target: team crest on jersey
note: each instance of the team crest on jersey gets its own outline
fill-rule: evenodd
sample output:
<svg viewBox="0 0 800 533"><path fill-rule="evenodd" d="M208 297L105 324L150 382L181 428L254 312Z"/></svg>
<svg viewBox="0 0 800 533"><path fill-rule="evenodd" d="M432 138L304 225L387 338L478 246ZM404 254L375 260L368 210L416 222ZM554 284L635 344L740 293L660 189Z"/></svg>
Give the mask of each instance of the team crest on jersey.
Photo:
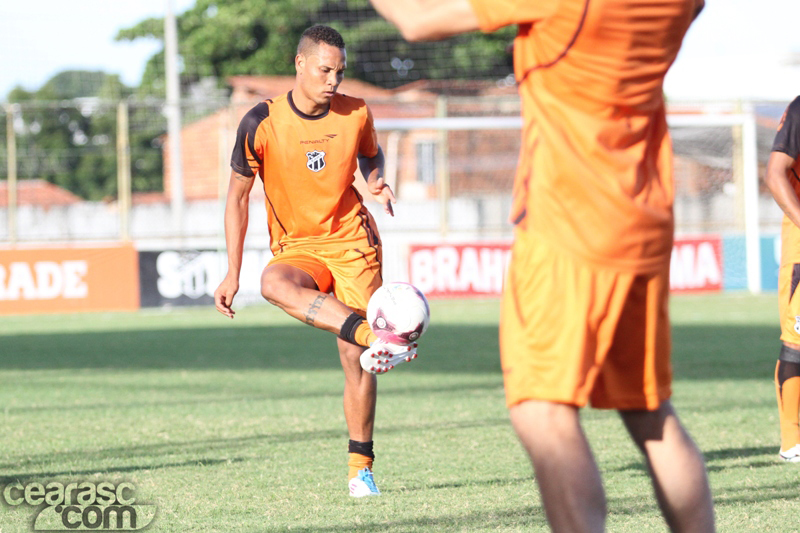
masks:
<svg viewBox="0 0 800 533"><path fill-rule="evenodd" d="M794 327L795 332L799 334L800 334L800 316L797 316L795 317L796 321Z"/></svg>
<svg viewBox="0 0 800 533"><path fill-rule="evenodd" d="M325 151L316 151L307 152L307 156L308 160L306 165L310 170L314 172L318 172L322 170L325 166Z"/></svg>

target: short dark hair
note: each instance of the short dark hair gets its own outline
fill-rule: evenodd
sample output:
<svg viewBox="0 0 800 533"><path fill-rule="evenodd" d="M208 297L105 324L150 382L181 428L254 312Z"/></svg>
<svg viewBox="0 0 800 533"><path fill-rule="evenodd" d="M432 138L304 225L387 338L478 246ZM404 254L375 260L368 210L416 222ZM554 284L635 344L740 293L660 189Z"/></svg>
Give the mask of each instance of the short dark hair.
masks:
<svg viewBox="0 0 800 533"><path fill-rule="evenodd" d="M311 47L315 47L321 43L336 47L340 49L345 49L345 43L340 33L331 27L323 25L315 25L305 30L300 39L297 50L297 54L302 54L306 55L311 51Z"/></svg>

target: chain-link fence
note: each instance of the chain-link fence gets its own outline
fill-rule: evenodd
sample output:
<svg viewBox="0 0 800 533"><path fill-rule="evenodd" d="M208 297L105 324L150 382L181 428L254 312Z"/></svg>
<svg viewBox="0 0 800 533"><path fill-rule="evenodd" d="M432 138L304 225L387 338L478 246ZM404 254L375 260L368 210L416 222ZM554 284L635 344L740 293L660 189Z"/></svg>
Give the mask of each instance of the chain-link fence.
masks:
<svg viewBox="0 0 800 533"><path fill-rule="evenodd" d="M231 99L192 98L183 102L179 175L175 176L164 101L79 99L55 103L32 102L8 105L2 111L2 140L0 148L0 241L10 243L132 240L144 248L178 247L224 248L223 225L224 201L230 174L229 161L238 121L256 101L291 88L292 78L243 77L235 81ZM445 82L430 83L402 91L388 91L363 84L349 87L348 93L368 92L386 157L386 176L399 198L395 217L390 218L370 203L360 175L355 180L373 210L384 238L391 242L511 238L511 226L507 221L511 190L520 147L519 102L512 89L493 82L461 87L470 96L445 96ZM741 261L746 262L747 215L757 209L757 231L764 236L778 235L781 213L761 181L781 106L773 105L770 113L761 113L758 106L744 114L734 109L709 115L683 109L671 119L676 175L676 230L679 235L716 234L741 240ZM256 185L253 192L249 247L268 247L263 190ZM175 190L183 191L180 216L176 217ZM743 129L749 119L756 127L747 139Z"/></svg>

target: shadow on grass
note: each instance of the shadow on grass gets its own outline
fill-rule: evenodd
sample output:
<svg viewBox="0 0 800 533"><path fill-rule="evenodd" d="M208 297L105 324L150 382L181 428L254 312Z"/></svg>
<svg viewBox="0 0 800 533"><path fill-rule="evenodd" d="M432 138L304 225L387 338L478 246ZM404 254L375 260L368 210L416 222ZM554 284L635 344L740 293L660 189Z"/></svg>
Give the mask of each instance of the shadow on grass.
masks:
<svg viewBox="0 0 800 533"><path fill-rule="evenodd" d="M706 461L715 461L722 460L737 459L767 455L768 456L777 455L777 450L775 446L760 446L758 447L751 447L729 448L719 450L705 451L704 454Z"/></svg>
<svg viewBox="0 0 800 533"><path fill-rule="evenodd" d="M195 454L201 455L216 452L221 454L236 455L252 449L252 445L277 443L282 444L297 442L304 443L332 439L347 439L347 429L343 428L334 430L286 431L251 435L245 437L217 438L151 443L132 446L122 446L88 450L34 454L24 454L17 459L11 456L10 462L0 465L0 470L21 470L28 468L35 469L45 464L71 462L115 460L122 458L129 460L139 457L168 456ZM445 423L408 424L380 427L381 436L393 434L407 435L419 432L439 432L444 430L507 427L509 421L504 417ZM33 478L48 475L44 473L31 471L0 476L0 485L5 478ZM162 463L130 467L129 471L163 467ZM129 467L113 467L109 470L99 466L90 473L113 471L117 468ZM196 459L186 463L188 465L201 462L206 465L206 459ZM228 459L221 459L216 462L226 462Z"/></svg>
<svg viewBox="0 0 800 533"><path fill-rule="evenodd" d="M715 472L729 470L736 468L750 468L773 467L781 464L777 459L777 446L761 446L757 447L728 448L719 450L703 451L706 462L706 467L709 472ZM627 471L638 472L646 476L648 472L643 457L641 461L632 462L620 467L605 469L609 471L620 472ZM726 461L755 458L776 457L772 460L749 460L739 465L732 465ZM714 464L724 462L726 464Z"/></svg>
<svg viewBox="0 0 800 533"><path fill-rule="evenodd" d="M483 486L492 487L514 485L529 483L533 484L533 475L523 477L519 477L504 479L491 479L478 481L470 480L466 480L457 482L425 484L424 486L410 487L404 488L402 492L412 492L424 490L439 489L457 489L465 487Z"/></svg>
<svg viewBox="0 0 800 533"><path fill-rule="evenodd" d="M0 336L0 369L30 370L35 369L228 369L232 370L259 369L340 369L334 335L302 325L280 326L159 330L21 335ZM408 371L425 372L499 373L498 336L496 326L442 326L431 329L425 336L419 350L421 364L412 364Z"/></svg>
<svg viewBox="0 0 800 533"><path fill-rule="evenodd" d="M254 394L221 395L225 391L220 387L189 387L193 393L202 396L194 399L176 399L124 402L96 402L81 404L35 405L21 406L4 406L0 411L8 415L27 413L96 411L173 406L202 406L232 404L247 402L307 400L342 397L342 391L338 380L332 390L312 391L298 390L295 383L289 385L290 391L283 387L274 386L268 390ZM402 387L387 386L379 388L380 394L389 395L393 398L458 392L494 390L502 394L502 383L498 377L497 383L471 383L429 386L416 386L412 384ZM92 381L88 386L95 390L104 388L129 391L140 387L125 385L96 383ZM161 386L151 385L143 388L142 394L155 391L162 393L174 390L174 386ZM64 386L61 382L53 381L52 387ZM47 387L41 380L37 380L37 387Z"/></svg>
<svg viewBox="0 0 800 533"><path fill-rule="evenodd" d="M302 325L279 326L156 330L108 332L7 335L0 337L0 369L17 370L48 369L221 369L237 370L260 369L340 369L334 335ZM767 326L677 325L673 331L673 358L676 379L710 380L771 378L779 347L776 328ZM497 326L468 324L433 326L421 341L419 360L404 372L500 373Z"/></svg>
<svg viewBox="0 0 800 533"><path fill-rule="evenodd" d="M202 458L198 458L185 461L168 463L154 463L145 465L125 466L115 466L77 470L68 470L28 473L6 474L0 476L0 485L16 482L23 484L41 479L52 480L52 478L86 476L99 474L119 474L135 472L146 470L155 470L169 468L191 467L196 468L243 462L245 458L218 459Z"/></svg>
<svg viewBox="0 0 800 533"><path fill-rule="evenodd" d="M538 506L527 506L516 509L488 512L484 511L440 516L420 516L412 519L351 523L343 523L303 527L292 527L291 530L304 533L347 532L400 531L473 531L506 530L510 527L514 526L529 530L529 528L546 528L547 524L543 509ZM269 533L280 531L286 531L286 527L272 528L267 527L258 531Z"/></svg>

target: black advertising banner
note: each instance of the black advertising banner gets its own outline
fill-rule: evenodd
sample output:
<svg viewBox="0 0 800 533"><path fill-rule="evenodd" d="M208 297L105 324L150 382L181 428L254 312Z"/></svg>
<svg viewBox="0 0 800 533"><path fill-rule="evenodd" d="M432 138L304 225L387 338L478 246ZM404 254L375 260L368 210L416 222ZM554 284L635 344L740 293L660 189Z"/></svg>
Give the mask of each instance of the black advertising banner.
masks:
<svg viewBox="0 0 800 533"><path fill-rule="evenodd" d="M227 256L224 251L208 250L168 250L164 251L139 251L141 307L184 306L193 306L214 305L213 293L227 272ZM245 250L243 257L243 263L240 278L240 289L234 303L245 304L264 301L260 294L260 278L261 272L273 255L269 250Z"/></svg>

